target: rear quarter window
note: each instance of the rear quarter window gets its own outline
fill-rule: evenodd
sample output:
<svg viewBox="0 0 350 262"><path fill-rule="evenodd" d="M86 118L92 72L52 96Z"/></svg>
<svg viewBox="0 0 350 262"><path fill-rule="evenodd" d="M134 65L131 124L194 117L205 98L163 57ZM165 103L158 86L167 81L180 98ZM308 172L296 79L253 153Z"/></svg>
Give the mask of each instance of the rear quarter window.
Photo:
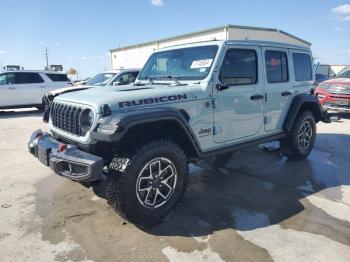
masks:
<svg viewBox="0 0 350 262"><path fill-rule="evenodd" d="M295 80L298 81L308 81L312 80L312 70L311 59L309 54L301 53L293 53L293 61Z"/></svg>
<svg viewBox="0 0 350 262"><path fill-rule="evenodd" d="M57 82L69 82L70 80L67 76L66 74L46 74L46 76L50 78L52 81Z"/></svg>

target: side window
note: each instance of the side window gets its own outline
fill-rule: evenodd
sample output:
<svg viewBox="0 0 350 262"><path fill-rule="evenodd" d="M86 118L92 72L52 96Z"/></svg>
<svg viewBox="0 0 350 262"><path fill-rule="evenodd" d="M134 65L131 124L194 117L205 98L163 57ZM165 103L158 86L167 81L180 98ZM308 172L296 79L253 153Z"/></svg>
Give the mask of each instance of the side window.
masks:
<svg viewBox="0 0 350 262"><path fill-rule="evenodd" d="M130 80L130 73L124 73L126 74L122 74L118 79L117 82L119 82L119 85L125 85L130 83L129 80L130 82L129 78Z"/></svg>
<svg viewBox="0 0 350 262"><path fill-rule="evenodd" d="M51 74L47 73L46 76L50 78L52 81L57 82L67 82L67 81L69 82L70 81L66 74Z"/></svg>
<svg viewBox="0 0 350 262"><path fill-rule="evenodd" d="M312 71L311 60L309 55L304 53L293 53L293 62L295 78L296 81L307 81L312 80Z"/></svg>
<svg viewBox="0 0 350 262"><path fill-rule="evenodd" d="M15 74L13 73L6 73L8 74L4 74L0 75L0 85L4 85L15 84Z"/></svg>
<svg viewBox="0 0 350 262"><path fill-rule="evenodd" d="M265 54L265 63L267 78L268 83L273 83L288 82L289 78L288 71L288 64L287 55L285 52L277 51L266 51Z"/></svg>
<svg viewBox="0 0 350 262"><path fill-rule="evenodd" d="M249 85L257 83L257 54L255 50L245 49L230 49L226 52L220 74L220 80L224 83L230 85Z"/></svg>
<svg viewBox="0 0 350 262"><path fill-rule="evenodd" d="M20 84L27 84L40 83L44 82L44 81L41 76L37 73L33 73L21 72L22 73L17 73L17 83Z"/></svg>

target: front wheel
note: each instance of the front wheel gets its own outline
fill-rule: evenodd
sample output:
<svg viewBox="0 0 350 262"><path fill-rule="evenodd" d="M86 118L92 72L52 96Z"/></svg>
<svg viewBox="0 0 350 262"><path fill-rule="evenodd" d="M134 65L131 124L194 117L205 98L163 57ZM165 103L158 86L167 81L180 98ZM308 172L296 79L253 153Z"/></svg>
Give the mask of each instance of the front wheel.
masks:
<svg viewBox="0 0 350 262"><path fill-rule="evenodd" d="M316 137L316 122L313 115L310 111L305 111L299 115L294 124L290 133L286 137L281 140L281 148L283 155L284 155L293 160L302 160L306 158L311 152L313 148Z"/></svg>
<svg viewBox="0 0 350 262"><path fill-rule="evenodd" d="M179 146L168 140L156 140L145 145L135 152L137 152L126 157L118 156L113 159L110 166L111 172L107 181L106 194L109 204L121 215L129 221L139 225L148 226L159 222L170 213L181 201L184 195L188 178L188 173L187 160L183 151Z"/></svg>

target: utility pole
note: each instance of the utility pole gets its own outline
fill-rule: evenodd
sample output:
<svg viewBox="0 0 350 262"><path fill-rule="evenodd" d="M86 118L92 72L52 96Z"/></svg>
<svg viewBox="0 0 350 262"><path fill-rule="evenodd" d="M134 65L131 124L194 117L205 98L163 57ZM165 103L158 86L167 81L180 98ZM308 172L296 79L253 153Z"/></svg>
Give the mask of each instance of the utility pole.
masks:
<svg viewBox="0 0 350 262"><path fill-rule="evenodd" d="M46 46L45 51L46 64L46 68L48 71L49 67L48 57L49 53L48 55L48 50Z"/></svg>

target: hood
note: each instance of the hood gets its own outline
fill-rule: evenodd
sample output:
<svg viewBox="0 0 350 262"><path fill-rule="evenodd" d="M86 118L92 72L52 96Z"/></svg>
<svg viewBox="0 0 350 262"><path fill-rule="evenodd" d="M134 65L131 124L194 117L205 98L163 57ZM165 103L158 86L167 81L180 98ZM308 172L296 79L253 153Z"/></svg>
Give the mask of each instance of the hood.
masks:
<svg viewBox="0 0 350 262"><path fill-rule="evenodd" d="M334 79L330 79L325 81L320 84L324 85L333 85L346 86L350 86L350 78L332 78Z"/></svg>
<svg viewBox="0 0 350 262"><path fill-rule="evenodd" d="M339 94L350 94L350 78L334 78L336 79L332 79L322 82L319 86L319 88L326 90L328 93Z"/></svg>
<svg viewBox="0 0 350 262"><path fill-rule="evenodd" d="M167 85L155 85L136 86L132 85L122 86L124 87L119 86L97 87L83 91L64 94L56 98L55 101L62 101L87 105L94 107L98 112L102 105L108 104L112 111L123 110L129 110L135 108L153 106L161 104L163 105L181 101L188 101L193 99L190 85L183 86Z"/></svg>
<svg viewBox="0 0 350 262"><path fill-rule="evenodd" d="M57 96L65 93L72 92L76 91L83 90L90 88L92 88L92 86L85 86L81 85L79 86L72 86L58 89L48 92L47 95L56 97Z"/></svg>

